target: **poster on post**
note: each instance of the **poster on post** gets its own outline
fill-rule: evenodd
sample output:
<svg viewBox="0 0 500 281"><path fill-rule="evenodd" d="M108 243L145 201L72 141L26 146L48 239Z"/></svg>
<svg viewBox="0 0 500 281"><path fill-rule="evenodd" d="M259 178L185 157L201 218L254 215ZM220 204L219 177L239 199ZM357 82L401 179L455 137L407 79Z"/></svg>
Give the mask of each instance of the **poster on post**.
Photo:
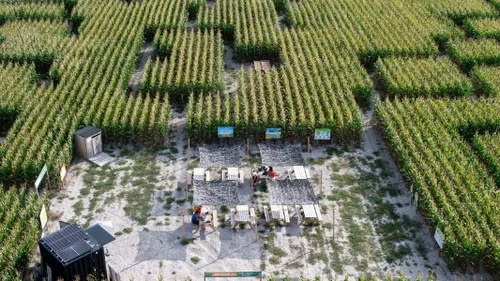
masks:
<svg viewBox="0 0 500 281"><path fill-rule="evenodd" d="M42 205L42 208L39 215L40 223L42 231L45 227L47 223L47 214L46 210L45 205Z"/></svg>
<svg viewBox="0 0 500 281"><path fill-rule="evenodd" d="M48 170L47 165L44 165L36 180L34 186L35 184L35 190L39 197L41 193L40 191L43 190L43 185L42 183L44 178L47 174Z"/></svg>
<svg viewBox="0 0 500 281"><path fill-rule="evenodd" d="M331 138L331 130L326 128L317 128L316 130L315 128L314 139L315 140L330 140Z"/></svg>
<svg viewBox="0 0 500 281"><path fill-rule="evenodd" d="M280 139L281 137L281 128L266 128L266 133L265 138L266 140L273 139Z"/></svg>
<svg viewBox="0 0 500 281"><path fill-rule="evenodd" d="M230 126L219 126L218 129L218 137L221 138L230 138L234 137L234 127Z"/></svg>

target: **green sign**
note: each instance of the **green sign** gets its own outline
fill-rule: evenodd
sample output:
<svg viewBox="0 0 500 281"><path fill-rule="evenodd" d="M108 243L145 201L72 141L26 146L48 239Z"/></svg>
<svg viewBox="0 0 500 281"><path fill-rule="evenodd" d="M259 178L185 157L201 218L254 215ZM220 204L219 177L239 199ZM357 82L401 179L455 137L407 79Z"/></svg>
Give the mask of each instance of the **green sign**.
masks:
<svg viewBox="0 0 500 281"><path fill-rule="evenodd" d="M204 275L205 278L210 277L262 277L262 273L261 271L258 271L254 272L205 272Z"/></svg>
<svg viewBox="0 0 500 281"><path fill-rule="evenodd" d="M330 140L331 138L331 130L329 129L323 129L319 128L321 129L315 129L314 139L317 140Z"/></svg>

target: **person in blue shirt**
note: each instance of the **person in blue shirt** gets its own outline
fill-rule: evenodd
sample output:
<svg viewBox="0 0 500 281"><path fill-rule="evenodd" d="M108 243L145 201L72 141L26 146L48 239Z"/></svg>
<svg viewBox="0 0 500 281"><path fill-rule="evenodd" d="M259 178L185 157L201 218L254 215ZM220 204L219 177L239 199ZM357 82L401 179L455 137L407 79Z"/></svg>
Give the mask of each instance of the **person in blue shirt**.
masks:
<svg viewBox="0 0 500 281"><path fill-rule="evenodd" d="M191 218L191 220L192 224L197 226L197 227L194 233L196 233L200 228L200 212L196 211L197 212L194 212Z"/></svg>

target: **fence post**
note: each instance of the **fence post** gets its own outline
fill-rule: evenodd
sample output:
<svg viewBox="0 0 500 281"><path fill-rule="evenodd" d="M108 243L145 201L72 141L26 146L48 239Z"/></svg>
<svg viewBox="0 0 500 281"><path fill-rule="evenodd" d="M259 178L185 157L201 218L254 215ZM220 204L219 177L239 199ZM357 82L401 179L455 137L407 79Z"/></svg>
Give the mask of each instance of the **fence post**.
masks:
<svg viewBox="0 0 500 281"><path fill-rule="evenodd" d="M185 231L185 217L186 209L183 209L182 218L182 239L185 239L186 238Z"/></svg>
<svg viewBox="0 0 500 281"><path fill-rule="evenodd" d="M323 177L322 175L323 173L323 169L321 169L320 172L320 195L324 194L323 193L322 188Z"/></svg>
<svg viewBox="0 0 500 281"><path fill-rule="evenodd" d="M249 153L250 148L249 145L249 138L247 138L247 144L246 142L247 146L246 152L247 156L247 164L250 168Z"/></svg>
<svg viewBox="0 0 500 281"><path fill-rule="evenodd" d="M189 196L188 195L189 189L188 185L189 181L188 182L189 173L188 171L186 172L185 185L186 199L187 201Z"/></svg>
<svg viewBox="0 0 500 281"><path fill-rule="evenodd" d="M310 162L310 137L307 137L307 142L308 158L308 165Z"/></svg>

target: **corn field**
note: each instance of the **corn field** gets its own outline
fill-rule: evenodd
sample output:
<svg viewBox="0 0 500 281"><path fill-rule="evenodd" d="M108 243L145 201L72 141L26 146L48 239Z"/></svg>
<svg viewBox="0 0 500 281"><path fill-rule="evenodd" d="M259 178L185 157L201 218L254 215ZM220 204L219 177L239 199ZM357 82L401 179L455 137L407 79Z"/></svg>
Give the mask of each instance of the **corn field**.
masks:
<svg viewBox="0 0 500 281"><path fill-rule="evenodd" d="M105 142L134 142L149 145L163 144L167 135L172 103L187 107L187 125L190 137L199 142L216 140L218 126L234 126L236 137L263 140L266 127L279 127L287 139L302 141L311 136L316 128L330 128L335 141L344 144L361 142L363 133L363 111L369 108L378 80L389 99L376 102L377 125L382 132L406 180L420 196L420 209L432 228L441 228L447 237L443 251L450 265L483 265L495 272L500 272L500 206L498 171L498 144L500 125L499 83L500 47L498 40L500 2L496 0L319 0L303 1L281 0L217 0L212 8L203 0L144 0L140 1L100 0L0 0L0 132L8 131L5 142L0 147L0 181L6 186L31 184L46 163L54 186L60 186L58 173L61 167L70 164L74 154L74 132L87 124L102 128ZM272 68L267 72L241 68L237 75L237 89L231 93L224 91L224 45L234 49L235 61L271 60ZM130 80L135 72L143 45L153 43L155 54L144 64L139 93L130 93ZM3 247L1 251L10 251L8 259L0 254L0 263L8 264L10 277L19 274L26 254L12 257L14 249ZM0 197L6 205L20 199L20 206L33 199L22 191L9 191ZM50 86L39 86L41 78L50 80ZM0 218L3 224L13 214ZM13 223L25 224L31 217Z"/></svg>

